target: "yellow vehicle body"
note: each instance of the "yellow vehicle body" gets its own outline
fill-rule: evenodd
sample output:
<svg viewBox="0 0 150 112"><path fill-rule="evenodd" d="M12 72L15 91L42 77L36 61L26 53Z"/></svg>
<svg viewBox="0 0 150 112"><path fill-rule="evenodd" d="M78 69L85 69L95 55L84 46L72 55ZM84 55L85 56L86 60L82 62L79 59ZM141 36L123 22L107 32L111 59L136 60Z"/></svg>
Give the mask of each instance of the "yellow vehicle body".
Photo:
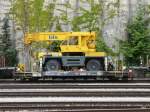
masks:
<svg viewBox="0 0 150 112"><path fill-rule="evenodd" d="M96 52L95 46L95 42L96 36L95 32L46 32L48 33L42 32L44 33L36 33L30 34L26 34L25 39L24 41L25 45L29 45L33 42L46 41L59 41L64 40L62 41L66 40L66 41L70 39L72 37L78 37L78 42L80 42L76 45L72 45L66 44L68 45L62 45L62 44L60 45L61 51L59 52L83 52L87 55L85 56L103 56L107 55L103 52ZM94 42L92 43L87 43L91 41L92 41Z"/></svg>
<svg viewBox="0 0 150 112"><path fill-rule="evenodd" d="M83 67L88 68L88 70L100 70L104 69L104 58L106 55L106 53L104 52L98 52L97 53L95 44L96 36L95 32L37 32L39 33L26 34L24 39L24 43L26 47L30 46L33 42L48 42L50 46L52 43L57 41L61 41L60 45L59 46L59 51L39 52L38 53L38 60L43 59L41 60L46 62L40 62L44 65L40 65L42 66L42 70L45 70L44 68L49 68L47 69L46 70L56 70L63 69L66 67L70 67L68 68L75 67ZM98 69L97 66L100 66Z"/></svg>

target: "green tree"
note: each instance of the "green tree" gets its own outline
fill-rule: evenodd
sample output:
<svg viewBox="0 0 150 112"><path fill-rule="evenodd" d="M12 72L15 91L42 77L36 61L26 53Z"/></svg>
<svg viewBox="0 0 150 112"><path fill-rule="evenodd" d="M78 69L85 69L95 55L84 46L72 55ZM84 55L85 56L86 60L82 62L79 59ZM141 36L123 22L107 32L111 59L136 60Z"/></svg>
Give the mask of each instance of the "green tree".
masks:
<svg viewBox="0 0 150 112"><path fill-rule="evenodd" d="M127 65L131 66L132 65L140 65L140 57L146 60L146 56L149 55L150 55L150 31L149 27L150 23L150 19L148 15L150 14L150 6L140 5L137 11L137 13L136 15L130 23L129 23L127 27L128 39L125 41L121 41L121 51L125 57L125 61Z"/></svg>
<svg viewBox="0 0 150 112"><path fill-rule="evenodd" d="M90 9L85 8L81 7L79 7L80 12L81 10L81 14L79 14L79 16L74 17L72 21L71 20L72 30L75 31L95 31L97 35L98 38L97 39L96 46L98 51L104 51L108 53L110 55L114 55L114 54L111 49L107 47L106 43L104 42L103 38L99 38L102 37L102 30L104 26L105 25L112 19L117 15L118 10L119 0L114 1L116 2L111 2L107 5L105 3L103 0L99 0L99 2L97 2L93 0L87 0L86 2L89 4L90 8ZM107 7L107 11L104 12L105 9ZM108 16L104 17L104 13ZM105 5L107 6L105 7L104 7ZM78 12L78 9L77 10Z"/></svg>
<svg viewBox="0 0 150 112"><path fill-rule="evenodd" d="M46 6L44 6L44 4L45 0L14 0L12 4L12 8L11 8L10 12L13 16L17 24L21 27L24 32L24 33L29 32L37 32L50 31L52 28L53 24L55 20L54 12L56 3L56 0L53 0L53 3L51 3Z"/></svg>
<svg viewBox="0 0 150 112"><path fill-rule="evenodd" d="M56 26L55 30L59 32L62 31L61 24L59 18L60 17L56 17Z"/></svg>
<svg viewBox="0 0 150 112"><path fill-rule="evenodd" d="M13 0L11 10L10 8L10 13L13 17L13 18L17 24L17 25L21 26L22 29L24 33L27 32L29 32L29 28L30 30L29 26L29 22L30 18L28 17L31 17L32 13L28 13L31 12L32 9L31 4L32 4L34 3L30 0Z"/></svg>
<svg viewBox="0 0 150 112"><path fill-rule="evenodd" d="M32 5L34 5L32 7L33 9L31 13L33 13L33 16L30 17L31 23L30 21L31 27L31 31L35 31L38 32L43 29L43 26L40 24L42 24L41 17L46 14L42 14L46 12L43 11L43 6L44 0L35 0L37 1L34 0ZM44 17L43 19L45 19Z"/></svg>
<svg viewBox="0 0 150 112"><path fill-rule="evenodd" d="M2 29L1 42L3 43L1 49L2 54L6 59L6 66L14 66L17 62L17 54L16 49L13 48L15 47L13 47L10 35L10 32L9 19L7 18L4 19L4 25L3 23Z"/></svg>
<svg viewBox="0 0 150 112"><path fill-rule="evenodd" d="M53 27L54 23L56 20L55 15L54 17L54 12L56 4L56 0L55 0L51 3L50 3L46 6L44 6L44 1L46 0L34 0L33 3L33 9L32 13L33 13L30 20L31 32L36 32L34 31L38 32L51 31L52 27Z"/></svg>
<svg viewBox="0 0 150 112"><path fill-rule="evenodd" d="M57 21L57 16L54 15L55 10L56 6L57 0L53 0L53 3L48 3L50 4L46 7L47 15L48 13L47 23L44 24L47 24L47 29L48 31L52 31L52 29L54 25L55 21Z"/></svg>

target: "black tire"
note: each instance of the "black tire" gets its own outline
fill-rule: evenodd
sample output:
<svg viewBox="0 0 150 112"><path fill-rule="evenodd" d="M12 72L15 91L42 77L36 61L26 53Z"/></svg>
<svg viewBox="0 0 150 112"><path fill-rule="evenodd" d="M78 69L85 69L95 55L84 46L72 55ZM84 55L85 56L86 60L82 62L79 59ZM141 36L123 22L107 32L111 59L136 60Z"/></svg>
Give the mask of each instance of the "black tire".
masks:
<svg viewBox="0 0 150 112"><path fill-rule="evenodd" d="M46 70L49 71L55 71L60 70L61 66L58 60L49 60L46 64Z"/></svg>
<svg viewBox="0 0 150 112"><path fill-rule="evenodd" d="M95 71L102 70L102 67L100 61L99 61L95 59L92 59L88 61L86 65L86 69L89 71Z"/></svg>

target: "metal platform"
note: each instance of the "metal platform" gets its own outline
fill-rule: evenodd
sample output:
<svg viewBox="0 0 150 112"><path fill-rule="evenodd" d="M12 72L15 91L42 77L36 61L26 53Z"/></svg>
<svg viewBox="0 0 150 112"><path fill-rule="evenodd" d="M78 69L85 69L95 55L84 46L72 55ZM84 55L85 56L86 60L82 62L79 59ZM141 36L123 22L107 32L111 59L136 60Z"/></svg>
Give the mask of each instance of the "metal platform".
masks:
<svg viewBox="0 0 150 112"><path fill-rule="evenodd" d="M103 76L104 75L104 71L45 71L47 72L43 72L42 75L43 76L61 76L62 78L62 76L66 77L67 76L68 77L69 76L73 77L71 76Z"/></svg>
<svg viewBox="0 0 150 112"><path fill-rule="evenodd" d="M108 77L106 78L113 80L111 79L117 78L121 78L126 77L127 79L128 75L128 72L120 71L46 71L41 73L37 72L24 72L20 73L16 72L14 76L14 79L33 79L44 78L44 79L49 77L50 78L76 78L80 77L89 78L96 78L100 77L103 78Z"/></svg>
<svg viewBox="0 0 150 112"><path fill-rule="evenodd" d="M14 79L27 79L37 77L37 78L41 78L41 76L42 78L41 73L37 72L15 72L14 77L13 75Z"/></svg>

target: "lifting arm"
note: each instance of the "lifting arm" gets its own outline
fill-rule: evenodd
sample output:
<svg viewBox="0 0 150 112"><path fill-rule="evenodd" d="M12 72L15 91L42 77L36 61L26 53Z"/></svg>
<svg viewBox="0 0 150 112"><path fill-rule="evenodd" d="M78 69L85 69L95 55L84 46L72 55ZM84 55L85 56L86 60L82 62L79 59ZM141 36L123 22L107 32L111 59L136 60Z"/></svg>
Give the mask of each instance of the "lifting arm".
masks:
<svg viewBox="0 0 150 112"><path fill-rule="evenodd" d="M94 41L95 39L95 32L40 32L38 33L26 34L24 40L24 44L27 45L31 44L33 42L46 41L61 40L66 40L70 38L70 36L87 36L87 37L91 36L93 39Z"/></svg>

